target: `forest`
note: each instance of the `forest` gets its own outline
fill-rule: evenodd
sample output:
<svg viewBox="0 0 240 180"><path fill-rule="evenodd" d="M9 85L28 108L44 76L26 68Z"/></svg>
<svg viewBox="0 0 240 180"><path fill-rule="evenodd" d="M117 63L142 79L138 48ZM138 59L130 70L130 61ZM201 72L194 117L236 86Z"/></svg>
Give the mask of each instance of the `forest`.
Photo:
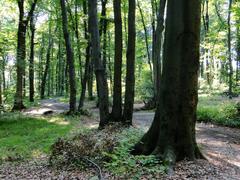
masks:
<svg viewBox="0 0 240 180"><path fill-rule="evenodd" d="M87 179L91 180L120 179L160 179L167 180L198 179L240 180L240 0L47 0L0 0L0 179L12 180L25 179Z"/></svg>

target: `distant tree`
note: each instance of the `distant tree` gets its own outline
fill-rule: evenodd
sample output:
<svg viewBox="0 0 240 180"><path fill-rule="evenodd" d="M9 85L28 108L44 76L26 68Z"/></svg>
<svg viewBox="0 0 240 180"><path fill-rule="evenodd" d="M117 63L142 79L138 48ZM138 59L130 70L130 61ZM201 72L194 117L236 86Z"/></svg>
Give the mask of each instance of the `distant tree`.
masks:
<svg viewBox="0 0 240 180"><path fill-rule="evenodd" d="M14 99L14 104L12 110L21 110L25 108L24 104L23 103L23 78L25 71L25 67L26 47L26 32L30 18L32 17L37 3L37 0L34 0L32 4L31 5L30 11L27 13L25 12L24 7L24 0L18 0L17 3L18 3L19 13L18 33L17 34L17 57L16 64L17 72L17 76L16 93Z"/></svg>
<svg viewBox="0 0 240 180"><path fill-rule="evenodd" d="M229 72L229 97L231 100L232 96L232 90L233 82L232 77L233 79L233 73L232 58L232 54L231 47L232 49L231 42L232 38L231 31L231 18L232 4L232 0L229 0L228 15L227 23L228 25L228 56Z"/></svg>
<svg viewBox="0 0 240 180"><path fill-rule="evenodd" d="M148 131L135 146L132 151L132 154L141 154L148 155L152 153L160 155L171 166L177 161L185 159L193 160L193 159L202 157L197 145L195 135L196 111L198 100L198 80L199 58L200 30L200 0L173 0L168 2L165 37L163 56L163 69L160 90L160 96L153 123Z"/></svg>
<svg viewBox="0 0 240 180"><path fill-rule="evenodd" d="M65 2L65 0L60 0L61 4L62 20L62 25L65 42L66 47L67 59L68 69L69 81L70 89L70 93L69 106L70 104L69 112L70 114L76 112L76 89L75 74L74 57L73 50L71 44L70 36L68 30L68 23L67 12Z"/></svg>
<svg viewBox="0 0 240 180"><path fill-rule="evenodd" d="M91 0L93 1L88 1L88 7L89 21L90 39L92 50L92 55L91 53L92 60L94 64L94 69L96 77L99 104L100 116L100 122L99 127L103 127L108 123L109 113L108 95L107 82L106 73L105 69L104 64L101 58L100 43L99 27L98 23L97 12L97 0Z"/></svg>
<svg viewBox="0 0 240 180"><path fill-rule="evenodd" d="M40 98L43 99L45 98L45 92L47 80L48 75L49 76L50 60L51 51L53 46L53 40L51 34L52 33L51 28L52 28L51 26L51 22L49 22L49 26L48 41L48 46L46 56L46 60L45 67L42 78L41 84L40 88L41 86L40 93Z"/></svg>
<svg viewBox="0 0 240 180"><path fill-rule="evenodd" d="M128 36L127 51L127 55L126 59L127 59L126 79L125 101L124 105L123 118L123 123L131 125L132 123L133 108L134 102L135 82L135 53L136 33L135 15L136 8L136 4L135 0L129 0L128 20Z"/></svg>
<svg viewBox="0 0 240 180"><path fill-rule="evenodd" d="M87 42L87 47L85 49L85 61L84 76L82 80L82 87L80 97L78 109L79 112L81 110L84 104L85 97L86 93L87 83L89 79L90 63L90 46L89 31L88 24L86 19L84 19L84 37ZM86 0L85 0L81 3L83 3L83 12L86 17L88 13L87 10L87 4Z"/></svg>

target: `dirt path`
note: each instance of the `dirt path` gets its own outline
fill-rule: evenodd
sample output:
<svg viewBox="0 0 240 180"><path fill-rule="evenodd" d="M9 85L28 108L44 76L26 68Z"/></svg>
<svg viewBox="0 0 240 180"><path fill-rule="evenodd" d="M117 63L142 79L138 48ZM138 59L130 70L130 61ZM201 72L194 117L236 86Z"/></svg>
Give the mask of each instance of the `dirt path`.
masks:
<svg viewBox="0 0 240 180"><path fill-rule="evenodd" d="M209 161L209 163L213 165L218 169L218 173L222 174L222 179L240 179L240 129L229 128L217 126L215 125L198 123L196 127L197 137L197 141L201 149L205 156ZM53 111L59 113L66 111L68 108L68 103L61 103L56 99L41 100L40 107L28 109L25 113L33 115L40 115L47 111ZM146 132L150 125L154 116L154 112L149 112L139 111L134 113L134 120L133 122L135 126L142 129ZM93 103L87 104L87 109L93 112L93 120L85 122L87 126L94 125L98 125L98 110L95 108ZM183 168L181 165L180 169ZM215 179L210 177L209 177L211 179ZM206 167L208 166L202 165ZM195 170L198 171L198 169Z"/></svg>

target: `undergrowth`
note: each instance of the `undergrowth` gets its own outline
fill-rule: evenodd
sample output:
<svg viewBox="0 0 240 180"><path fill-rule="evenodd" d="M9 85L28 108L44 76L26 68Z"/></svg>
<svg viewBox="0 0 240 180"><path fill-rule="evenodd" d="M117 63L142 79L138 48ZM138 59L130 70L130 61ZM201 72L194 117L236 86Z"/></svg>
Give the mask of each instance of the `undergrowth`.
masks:
<svg viewBox="0 0 240 180"><path fill-rule="evenodd" d="M211 96L213 97L200 97L197 113L198 121L207 123L211 123L225 126L234 127L240 128L240 116L239 111L240 107L239 103L237 103L226 98L225 99L221 97L215 96Z"/></svg>
<svg viewBox="0 0 240 180"><path fill-rule="evenodd" d="M120 125L111 125L100 131L96 129L90 131L86 133L82 133L70 139L59 139L52 147L52 154L50 158L50 164L58 168L61 168L67 166L73 168L75 167L80 168L89 168L90 165L83 160L86 159L90 160L98 164L102 168L107 171L119 178L125 178L138 179L143 176L149 177L157 177L161 175L165 172L165 166L154 156L135 156L131 155L129 151L134 144L138 141L143 134L141 130L134 128L125 128Z"/></svg>
<svg viewBox="0 0 240 180"><path fill-rule="evenodd" d="M131 178L134 179L138 179L143 176L145 176L149 178L159 176L165 172L166 168L167 167L162 164L161 164L160 160L153 155L146 156L140 155L142 156L134 156L129 153L129 152L135 143L141 138L144 133L140 130L135 128L128 128L130 129L125 129L120 133L118 135L118 143L117 145L112 152L103 152L103 154L110 158L110 161L105 162L105 166L109 171L118 176Z"/></svg>

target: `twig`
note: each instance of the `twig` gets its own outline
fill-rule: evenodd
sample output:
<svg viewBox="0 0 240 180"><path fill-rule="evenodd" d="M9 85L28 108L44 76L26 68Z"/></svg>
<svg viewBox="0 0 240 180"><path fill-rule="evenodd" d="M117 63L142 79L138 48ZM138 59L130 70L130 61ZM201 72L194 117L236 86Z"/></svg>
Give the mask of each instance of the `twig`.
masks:
<svg viewBox="0 0 240 180"><path fill-rule="evenodd" d="M94 162L87 158L83 157L80 158L90 163L95 166L98 170L99 175L98 176L99 180L104 180L104 177L103 179L101 168Z"/></svg>

